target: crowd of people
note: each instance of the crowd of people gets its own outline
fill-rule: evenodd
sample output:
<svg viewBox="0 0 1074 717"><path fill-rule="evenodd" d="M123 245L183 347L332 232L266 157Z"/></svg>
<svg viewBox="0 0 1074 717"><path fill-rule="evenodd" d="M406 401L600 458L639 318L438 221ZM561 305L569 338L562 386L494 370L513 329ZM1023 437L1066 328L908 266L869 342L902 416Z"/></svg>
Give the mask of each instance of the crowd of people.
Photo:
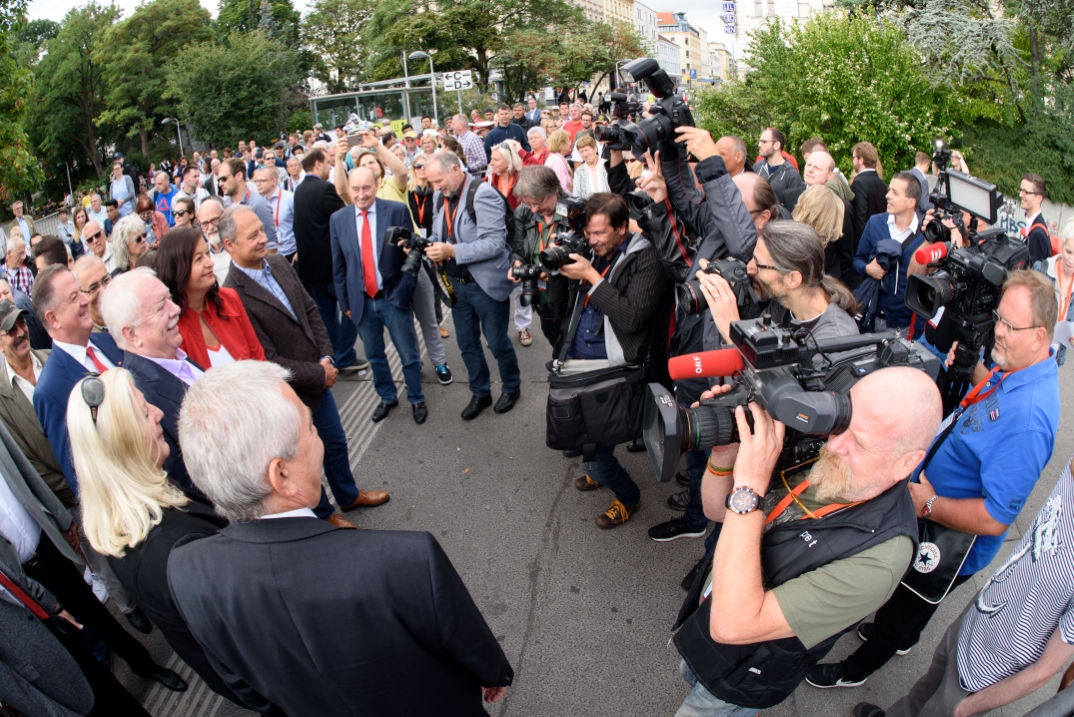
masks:
<svg viewBox="0 0 1074 717"><path fill-rule="evenodd" d="M354 511L385 504L388 493L358 488L332 387L341 374L369 370L379 401L368 420L385 421L400 402L384 332L397 353L414 423L428 419L417 330L439 384L451 384L444 318L449 310L471 396L460 419L511 412L522 396L517 345L550 358L556 375L595 376L622 366L671 389L683 408L728 392L735 376L671 379L668 359L732 346L734 321L760 316L819 341L893 329L951 369L958 346L941 346L905 302L908 277L930 271L915 258L934 216L932 156L919 151L914 167L883 178L876 149L865 140L853 147L854 174L845 177L819 136L793 149L776 127L760 133L755 161L745 139L682 126L644 156L610 148L594 128L609 124L603 99L539 108L536 99L393 129L352 120L328 133L320 126L260 148L253 140L137 172L116 155L106 191L61 212L58 233L42 237L17 201L7 230L0 290L0 544L0 701L28 715L147 715L108 667L114 653L139 676L183 692L186 681L154 659L102 603L111 598L136 632L159 630L176 653L216 694L264 715L422 714L479 715L511 686L514 670L442 547L426 532L355 530ZM992 563L1052 455L1059 421L1058 369L1067 351L1053 331L1070 317L1074 279L1074 221L1053 240L1040 213L1045 180L1027 174L1020 185L1031 265L1008 274L994 313L994 336L969 375L973 387L946 417L937 381L913 367L890 367L862 377L849 392L851 417L804 470L782 470L786 428L753 402L734 411L740 443L688 450L667 518L649 527L651 540L704 539L705 549L680 585L687 593L673 634L687 691L677 717L753 715L782 701L800 686L853 688L917 644L943 597ZM981 715L1039 689L1074 655L1074 592L1068 576L1074 525L1062 510L1074 497L1069 465L1025 538L945 633L929 670L887 715ZM615 450L646 451L637 431L640 407L631 401L615 410L630 435L619 443L584 439L563 453L582 462L575 488L612 496L594 523L607 531L635 518L642 494ZM920 532L928 523L972 539L938 600L923 596L908 576L941 554ZM757 303L747 307L714 262L742 261ZM821 662L837 640L854 630L863 644L842 662ZM676 286L696 280L704 309L690 313L676 301ZM862 702L854 715L880 717L884 709ZM500 391L496 399L485 345L496 362Z"/></svg>

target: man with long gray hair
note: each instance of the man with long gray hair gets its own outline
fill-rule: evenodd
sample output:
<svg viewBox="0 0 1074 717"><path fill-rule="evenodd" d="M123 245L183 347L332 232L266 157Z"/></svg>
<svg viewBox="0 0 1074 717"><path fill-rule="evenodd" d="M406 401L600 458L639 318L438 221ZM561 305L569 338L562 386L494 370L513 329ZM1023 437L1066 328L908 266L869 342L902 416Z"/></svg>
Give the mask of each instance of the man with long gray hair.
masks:
<svg viewBox="0 0 1074 717"><path fill-rule="evenodd" d="M510 664L441 546L430 533L339 529L313 516L320 492L323 447L308 408L289 385L289 370L270 362L243 361L214 369L189 390L180 413L180 436L188 447L187 460L194 480L231 524L215 534L191 540L171 551L167 579L178 609L213 665L236 695L260 695L290 714L426 714L483 715L481 701L498 702L514 677Z"/></svg>

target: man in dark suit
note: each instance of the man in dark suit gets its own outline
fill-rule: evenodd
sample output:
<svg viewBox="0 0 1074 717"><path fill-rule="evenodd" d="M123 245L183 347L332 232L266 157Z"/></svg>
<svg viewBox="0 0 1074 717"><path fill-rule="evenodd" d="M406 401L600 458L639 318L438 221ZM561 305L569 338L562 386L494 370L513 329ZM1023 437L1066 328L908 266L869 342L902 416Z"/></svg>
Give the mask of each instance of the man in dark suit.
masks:
<svg viewBox="0 0 1074 717"><path fill-rule="evenodd" d="M116 277L101 297L100 308L103 319L117 345L124 350L123 367L131 372L136 386L143 394L146 402L163 411L161 425L170 453L163 466L173 484L193 499L205 501L204 497L191 482L184 460L178 433L178 417L180 405L187 388L203 375L204 370L188 358L181 348L182 338L178 328L178 319L182 311L171 299L167 287L146 267L125 272Z"/></svg>
<svg viewBox="0 0 1074 717"><path fill-rule="evenodd" d="M278 254L268 255L266 235L257 215L240 207L230 207L222 216L218 224L219 235L233 262L224 285L237 291L268 360L283 366L291 372L291 385L312 413L314 424L324 444L323 468L338 504L343 511L379 505L389 500L389 493L382 491L359 491L351 471L347 440L331 390L339 373L333 364L332 347L315 304L303 288L290 264ZM337 525L355 527L332 510L325 494L315 514Z"/></svg>
<svg viewBox="0 0 1074 717"><path fill-rule="evenodd" d="M66 266L52 265L39 273L33 289L33 303L36 315L53 340L53 351L42 371L34 392L33 405L42 427L71 489L77 494L77 481L71 459L66 420L68 397L75 384L91 371L100 373L123 364L122 353L109 334L101 332L93 333L93 320L89 313L89 297L84 294L76 277Z"/></svg>
<svg viewBox="0 0 1074 717"><path fill-rule="evenodd" d="M835 179L835 161L827 151L818 149L809 153L805 166L803 177L806 186L824 186L844 205L842 233L835 246L826 247L826 261L825 272L851 286L856 286L861 279L853 269L853 260L857 245L857 239L853 229L853 209L850 203L840 197L830 189L828 183Z"/></svg>
<svg viewBox="0 0 1074 717"><path fill-rule="evenodd" d="M852 154L854 168L856 173L852 183L854 198L852 202L855 234L859 241L870 218L875 215L887 212L887 197L888 187L878 173L879 157L876 149L870 142L860 142L853 147Z"/></svg>
<svg viewBox="0 0 1074 717"><path fill-rule="evenodd" d="M180 539L169 556L168 580L176 606L219 673L238 695L253 689L291 715L392 715L486 716L481 701L498 702L514 677L510 664L441 546L429 533L338 529L312 518L320 481L319 450L309 413L279 367L261 362L240 362L213 370L189 391L180 419L182 435L189 437L193 478L232 524L215 535ZM249 455L251 463L239 473L229 469L235 455ZM236 429L220 436L215 427L222 422ZM240 420L249 414L265 417L259 424ZM265 435L279 436L278 443L265 445Z"/></svg>
<svg viewBox="0 0 1074 717"><path fill-rule="evenodd" d="M210 164L211 172L208 178L203 182L202 187L209 192L210 196L221 196L221 191L220 191L216 174L221 160L213 158Z"/></svg>
<svg viewBox="0 0 1074 717"><path fill-rule="evenodd" d="M1052 256L1052 245L1046 222L1041 212L1041 206L1046 196L1046 186L1045 181L1040 175L1028 173L1023 175L1020 186L1020 192L1021 206L1026 216L1025 240L1030 252L1031 259L1035 269L1039 263L1042 272L1044 262Z"/></svg>
<svg viewBox="0 0 1074 717"><path fill-rule="evenodd" d="M303 285L315 302L332 345L335 365L339 370L353 366L367 368L368 363L357 358L354 347L358 337L357 327L351 321L341 321L333 274L330 235L330 220L332 215L346 206L333 185L328 181L331 165L323 149L315 148L303 157L302 164L306 176L296 189L294 195L294 233L297 249L297 271Z"/></svg>
<svg viewBox="0 0 1074 717"><path fill-rule="evenodd" d="M385 244L385 236L390 227L410 228L413 223L407 207L399 202L377 199L378 179L369 168L354 168L347 178L354 205L337 211L331 218L330 229L335 291L346 318L357 327L373 372L374 384L381 401L372 415L372 422L383 420L398 403L397 391L385 351L383 335L386 327L399 355L415 422L422 425L427 415L420 374L421 365L411 304L416 284L416 275L401 270L406 255L399 246Z"/></svg>

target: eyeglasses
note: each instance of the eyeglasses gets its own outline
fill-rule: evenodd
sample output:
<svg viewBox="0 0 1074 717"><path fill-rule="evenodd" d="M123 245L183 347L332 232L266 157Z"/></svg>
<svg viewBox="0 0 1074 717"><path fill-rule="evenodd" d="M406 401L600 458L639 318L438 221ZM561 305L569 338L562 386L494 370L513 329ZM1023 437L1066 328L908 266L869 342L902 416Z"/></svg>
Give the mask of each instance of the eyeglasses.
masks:
<svg viewBox="0 0 1074 717"><path fill-rule="evenodd" d="M147 239L147 233L143 233L134 239L134 241L137 245L141 243ZM183 214L179 214L179 216L183 216Z"/></svg>
<svg viewBox="0 0 1074 717"><path fill-rule="evenodd" d="M763 264L755 262L755 266L759 269L764 269L773 270L782 273L786 273L787 270L782 269L776 266Z"/></svg>
<svg viewBox="0 0 1074 717"><path fill-rule="evenodd" d="M1028 190L1024 188L1020 188L1019 190L1019 194L1032 195L1041 195L1041 193L1036 191Z"/></svg>
<svg viewBox="0 0 1074 717"><path fill-rule="evenodd" d="M107 286L110 282L112 277L106 274L102 279L97 282L95 282L85 289L80 289L82 293L90 295Z"/></svg>
<svg viewBox="0 0 1074 717"><path fill-rule="evenodd" d="M759 141L760 144L765 144L772 143L776 140L769 139L765 139L761 138Z"/></svg>
<svg viewBox="0 0 1074 717"><path fill-rule="evenodd" d="M82 382L81 391L82 398L90 409L93 421L96 427L97 419L98 409L103 402L105 392L103 382L97 373L89 373Z"/></svg>
<svg viewBox="0 0 1074 717"><path fill-rule="evenodd" d="M216 226L219 220L219 216L211 219L201 220L200 223L203 227L212 227Z"/></svg>
<svg viewBox="0 0 1074 717"><path fill-rule="evenodd" d="M91 241L94 241L103 236L103 230L101 230L87 238Z"/></svg>
<svg viewBox="0 0 1074 717"><path fill-rule="evenodd" d="M417 170L424 169L426 165L422 164L418 165L419 164L415 164L414 166L413 164L413 169Z"/></svg>
<svg viewBox="0 0 1074 717"><path fill-rule="evenodd" d="M182 217L186 216L189 212L185 210L173 210L173 215L176 217Z"/></svg>
<svg viewBox="0 0 1074 717"><path fill-rule="evenodd" d="M1015 327L1008 321L1000 316L996 310L992 310L992 315L993 319L996 324L1002 324L1007 332L1014 332L1039 328L1043 328L1042 327L1035 325L1024 327Z"/></svg>

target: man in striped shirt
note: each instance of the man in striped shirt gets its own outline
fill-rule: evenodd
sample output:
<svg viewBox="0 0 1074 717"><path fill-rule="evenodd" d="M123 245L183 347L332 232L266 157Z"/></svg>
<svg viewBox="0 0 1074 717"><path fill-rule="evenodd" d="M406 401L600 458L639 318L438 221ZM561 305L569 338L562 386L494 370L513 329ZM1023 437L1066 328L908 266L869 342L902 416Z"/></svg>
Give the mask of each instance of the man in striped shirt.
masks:
<svg viewBox="0 0 1074 717"><path fill-rule="evenodd" d="M469 123L464 115L458 114L451 119L451 128L465 154L469 172L474 175L484 169L487 165L488 161L482 140L473 132L469 128Z"/></svg>
<svg viewBox="0 0 1074 717"><path fill-rule="evenodd" d="M1074 480L1069 462L1032 526L1017 547L947 631L936 651L929 669L906 695L886 712L887 717L965 716L985 713L1016 701L1045 685L1074 655L1074 584L1069 577L1074 573L1074 523L1069 515L1074 501ZM859 717L884 717L886 713L874 705L861 702L853 713Z"/></svg>

